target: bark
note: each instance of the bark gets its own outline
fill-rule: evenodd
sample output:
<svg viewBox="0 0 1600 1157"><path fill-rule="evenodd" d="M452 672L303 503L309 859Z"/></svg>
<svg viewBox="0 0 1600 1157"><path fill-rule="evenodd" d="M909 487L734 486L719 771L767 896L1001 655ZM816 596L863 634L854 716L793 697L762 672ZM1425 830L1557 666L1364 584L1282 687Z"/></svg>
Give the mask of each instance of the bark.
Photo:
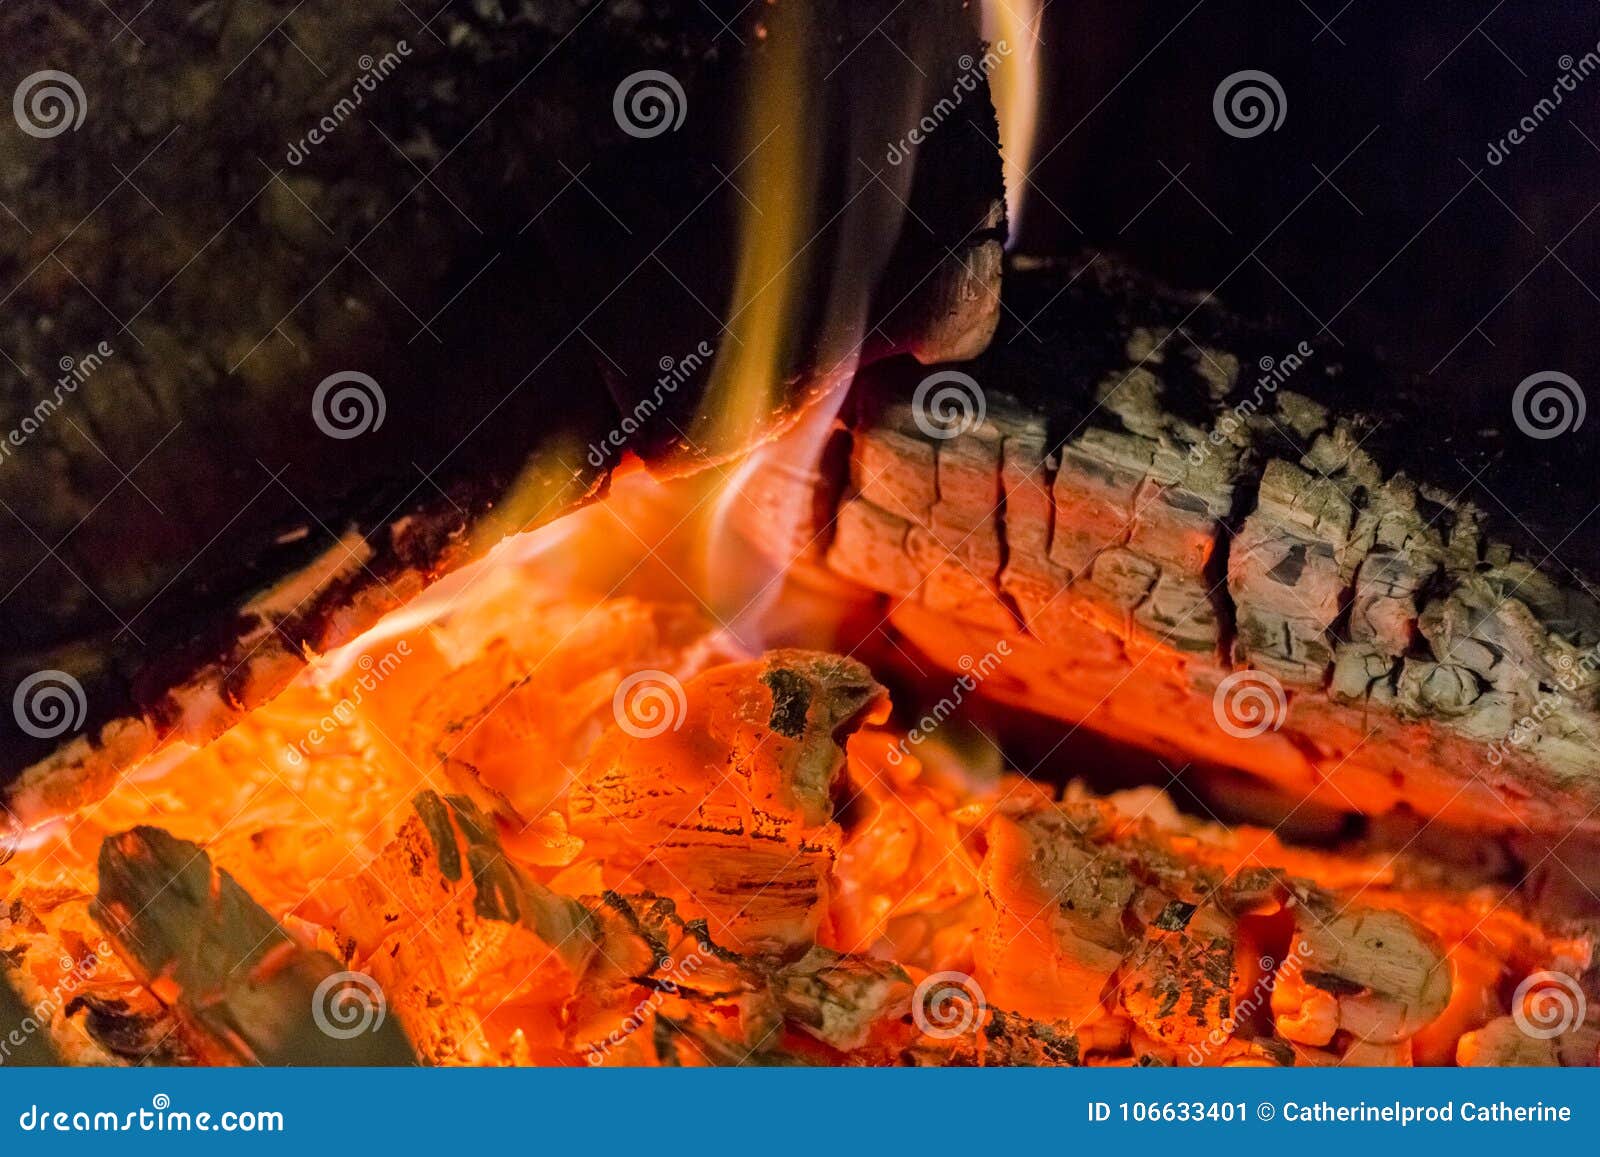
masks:
<svg viewBox="0 0 1600 1157"><path fill-rule="evenodd" d="M0 688L6 699L33 672L64 669L86 689L84 720L67 734L36 738L0 715L0 780L78 740L64 763L107 777L178 733L201 740L284 684L306 652L334 645L504 533L546 521L600 492L624 451L668 472L732 453L795 416L864 331L864 358L907 349L924 358L971 355L992 333L1003 221L993 116L982 84L904 165L885 165L883 152L951 88L978 47L971 14L952 0L940 20L889 5L831 4L775 13L742 4L476 4L432 19L344 4L156 6L124 30L108 9L72 15L32 0L5 6L0 31L18 68L69 72L84 92L81 128L43 139L0 121L0 268L10 321L0 327L0 428L23 433L0 460ZM717 357L691 359L703 339L716 354L743 348L759 309L738 297L750 246L784 220L796 234L768 399L748 428L721 431L702 412ZM383 391L385 419L353 441L326 436L313 418L317 384L340 370L368 373ZM685 90L680 131L638 140L612 114L618 84L642 69L665 71ZM661 366L670 358L683 378L663 393Z"/></svg>
<svg viewBox="0 0 1600 1157"><path fill-rule="evenodd" d="M95 916L129 966L182 1021L207 1062L273 1065L405 1065L416 1061L398 1023L386 1015L382 994L346 979L335 959L299 944L225 872L214 872L207 853L156 828L140 827L106 840L101 849Z"/></svg>
<svg viewBox="0 0 1600 1157"><path fill-rule="evenodd" d="M1214 303L1142 282L1102 258L1088 268L1046 263L1008 277L1008 324L987 355L958 367L987 407L981 421L944 429L914 398L928 371L901 363L866 372L859 381L833 488L822 495L818 561L827 572L888 596L881 608L894 628L941 665L964 672L1006 639L1011 650L983 692L1171 756L1245 770L1287 791L1288 801L1372 814L1409 810L1482 831L1593 836L1600 828L1600 607L1579 575L1537 543L1563 540L1548 527L1576 516L1530 484L1523 460L1501 459L1480 476L1489 492L1527 505L1484 512L1465 497L1472 447L1437 451L1403 381L1328 346L1300 346L1297 335L1234 319ZM1581 560L1592 544L1572 542L1562 557Z"/></svg>

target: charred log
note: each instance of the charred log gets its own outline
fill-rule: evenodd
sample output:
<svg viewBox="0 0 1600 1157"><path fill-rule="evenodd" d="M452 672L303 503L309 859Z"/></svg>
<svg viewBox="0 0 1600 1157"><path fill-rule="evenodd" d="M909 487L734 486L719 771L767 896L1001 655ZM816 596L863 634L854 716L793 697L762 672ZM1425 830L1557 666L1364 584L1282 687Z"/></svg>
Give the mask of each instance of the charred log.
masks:
<svg viewBox="0 0 1600 1157"><path fill-rule="evenodd" d="M1243 769L1282 788L1288 801L1375 814L1408 809L1484 832L1600 833L1600 605L1584 580L1541 543L1566 541L1541 503L1482 510L1466 494L1476 476L1493 496L1524 494L1528 453L1483 455L1480 438L1455 430L1379 366L1230 315L1210 299L1173 294L1099 258L1085 265L1023 265L1008 281L1009 321L989 353L941 378L902 363L863 373L847 428L848 476L825 499L816 558L828 572L887 595L882 610L892 628L947 668L967 672L984 655L984 692L1184 760ZM1418 432L1433 426L1455 450L1439 453Z"/></svg>

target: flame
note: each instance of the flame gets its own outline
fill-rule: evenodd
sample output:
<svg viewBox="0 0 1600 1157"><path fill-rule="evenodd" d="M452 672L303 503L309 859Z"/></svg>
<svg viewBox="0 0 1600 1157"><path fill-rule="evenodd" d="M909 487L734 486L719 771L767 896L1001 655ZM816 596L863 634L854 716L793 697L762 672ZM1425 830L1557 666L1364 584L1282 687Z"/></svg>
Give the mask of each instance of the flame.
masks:
<svg viewBox="0 0 1600 1157"><path fill-rule="evenodd" d="M666 978L640 985L662 943L638 960L546 943L536 916L642 891L671 898L686 918L707 920L719 947L838 967L858 995L887 994L877 1020L840 1026L830 1012L778 1038L790 1057L890 1059L937 1044L946 1027L907 1007L909 980L958 977L966 1029L983 1024L985 995L1105 1064L1177 1055L1213 1021L1173 1019L1171 1039L1146 1039L1136 998L1112 1002L1112 974L1143 963L1075 935L1057 895L1035 904L1041 863L1024 824L1058 819L1105 840L1082 873L1127 843L1157 848L1164 873L1181 861L1213 875L1289 872L1414 919L1445 947L1455 983L1448 1009L1390 1059L1454 1060L1458 1041L1496 1017L1506 963L1588 958L1590 945L1563 942L1503 907L1504 896L1400 887L1390 858L1290 848L1268 832L1191 822L1158 792L1063 800L1003 766L996 749L960 750L945 732L909 746L875 698L847 745L838 781L807 779L818 754L775 719L781 683L758 672L792 554L803 548L810 483L857 359L885 227L911 174L860 175L840 218L812 367L814 396L782 433L732 469L709 452L698 475L666 480L630 462L603 498L553 523L538 525L576 480L530 471L480 534L497 545L350 644L315 659L279 697L202 750L174 744L99 804L31 832L0 864L0 950L24 959L29 982L48 988L64 947L101 938L89 911L98 848L109 835L146 823L198 843L299 940L378 974L424 1056L461 1063L655 1063L643 1025L712 1024L689 1060L740 1060L739 1041L775 1031L754 1012L765 990L681 929ZM696 432L708 446L747 445L780 398L798 352L791 321L812 278L821 141L812 131L818 51L798 4L773 7L745 132L748 195L730 311ZM985 34L1016 46L991 77L1004 143L1014 232L1038 113L1037 0L987 0ZM413 801L442 795L500 855L476 865L535 916L496 924L483 897L420 875L435 852ZM1260 1032L1290 1026L1298 1043L1338 1008L1291 973L1251 964L1234 993L1262 1006ZM1291 916L1254 912L1233 930L1251 963ZM132 988L129 970L111 959L94 982L110 993ZM1246 1032L1216 1062L1259 1062ZM810 644L834 644L826 617L809 617ZM644 687L652 714L630 717L628 693ZM1158 893L1149 872L1129 918ZM634 838L629 822L655 824L652 839ZM679 1008L680 986L699 998Z"/></svg>
<svg viewBox="0 0 1600 1157"><path fill-rule="evenodd" d="M202 750L175 750L107 799L31 837L0 869L0 950L23 958L28 983L49 991L59 963L102 939L88 908L101 841L143 823L196 842L299 940L374 976L421 1054L438 1063L656 1063L646 1024L704 1019L692 1061L735 1061L750 978L688 936L671 949L670 985L642 988L630 978L649 966L613 944L597 955L543 939L537 919L496 925L474 870L458 887L429 883L436 843L421 828L415 800L432 791L503 851L495 895L515 893L523 911L558 916L603 895L670 897L683 920L706 920L717 950L852 963L862 1000L897 977L958 977L969 998L953 1027L914 1008L910 1042L902 1004L857 1027L822 1021L823 1040L773 1037L789 1055L887 1062L914 1046L936 1060L984 1024L985 1002L1074 1035L1084 1060L1117 1064L1139 1055L1260 1064L1250 1033L1280 1032L1310 1059L1328 1063L1338 1003L1292 968L1255 965L1280 953L1291 915L1263 892L1256 913L1237 920L1206 910L1209 933L1237 937L1236 1002L1258 1010L1259 1024L1211 1050L1212 1021L1159 1016L1166 1038L1141 1039L1151 1002L1102 1000L1111 976L1139 976L1149 954L1105 948L1094 937L1121 934L1121 921L1077 929L1060 904L1036 900L1058 868L1067 884L1133 848L1153 848L1163 877L1275 878L1286 872L1378 912L1394 911L1449 963L1450 999L1414 1037L1360 1059L1449 1063L1501 1013L1502 975L1589 959L1588 941L1565 940L1515 913L1495 889L1449 890L1404 884L1392 856L1289 847L1268 831L1192 821L1155 789L1096 799L1074 787L1058 809L1053 793L1005 768L993 747L957 748L950 729L912 741L887 726L887 705L845 669L840 685L862 703L836 784L809 775L818 754L793 727L772 731L781 686L692 598L663 597L678 556L606 554L619 538L662 527L661 551L692 551L665 520L683 513L674 488L637 471L610 496L567 521L506 542L494 556L306 670L284 693ZM135 984L121 960L108 957L86 991L113 999ZM1126 902L1145 919L1169 906L1151 873L1145 898ZM1059 863L1030 844L1052 822L1064 843ZM792 663L838 679L842 660L812 656ZM65 1018L52 1031L103 1061Z"/></svg>
<svg viewBox="0 0 1600 1157"><path fill-rule="evenodd" d="M1006 186L1010 241L1013 246L1020 233L1020 225L1039 124L1041 79L1040 28L1043 16L1042 0L983 0L983 36L993 44L1005 43L1010 48L989 76L991 93L998 117Z"/></svg>

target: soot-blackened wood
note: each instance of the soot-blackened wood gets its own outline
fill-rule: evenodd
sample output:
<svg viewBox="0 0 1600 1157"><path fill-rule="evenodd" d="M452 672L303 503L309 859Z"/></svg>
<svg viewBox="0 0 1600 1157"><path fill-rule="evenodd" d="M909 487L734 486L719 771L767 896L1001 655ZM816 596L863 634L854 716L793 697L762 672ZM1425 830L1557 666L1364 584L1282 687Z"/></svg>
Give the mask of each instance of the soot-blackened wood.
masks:
<svg viewBox="0 0 1600 1157"><path fill-rule="evenodd" d="M201 740L280 687L311 651L336 644L508 530L543 522L601 491L624 451L668 470L741 449L815 396L859 326L868 358L908 349L924 359L971 355L993 331L1003 199L992 112L982 85L903 165L882 159L979 54L973 17L958 0L896 10L892 4L829 3L782 11L735 3L486 3L444 8L424 24L404 6L194 4L153 7L126 27L107 9L68 13L42 0L18 0L0 10L0 32L18 77L55 69L78 128L42 136L0 117L0 592L0 698L41 670L66 670L86 691L76 727L22 729L0 711L0 782L55 753L102 781L177 733ZM748 430L695 425L716 356L741 346L735 293L750 220L774 232L787 177L807 178L796 246L769 411ZM614 105L626 78L649 69L681 88L678 129L641 137L627 132ZM319 383L341 370L370 374L383 398L383 423L358 408L323 425L370 427L350 440L324 433L312 406ZM748 107L771 73L787 76L787 99L766 99L771 125ZM764 160L802 139L803 171ZM837 292L872 298L860 319Z"/></svg>
<svg viewBox="0 0 1600 1157"><path fill-rule="evenodd" d="M1600 833L1600 605L1577 571L1594 551L1579 522L1588 506L1548 507L1512 455L1472 456L1477 444L1374 365L1292 331L1242 323L1207 298L1170 292L1099 258L1088 264L1026 263L1007 274L1008 323L985 356L954 368L970 378L953 386L987 408L982 421L939 425L958 411L914 404L927 369L886 363L861 375L847 426L849 473L821 506L834 512L820 556L828 571L889 595L892 624L937 660L964 670L1007 638L1013 650L984 681L984 691L1167 754L1247 770L1304 800L1342 812L1438 814L1469 828L1559 839L1575 829ZM1481 466L1482 508L1466 493ZM1541 544L1565 542L1559 559Z"/></svg>

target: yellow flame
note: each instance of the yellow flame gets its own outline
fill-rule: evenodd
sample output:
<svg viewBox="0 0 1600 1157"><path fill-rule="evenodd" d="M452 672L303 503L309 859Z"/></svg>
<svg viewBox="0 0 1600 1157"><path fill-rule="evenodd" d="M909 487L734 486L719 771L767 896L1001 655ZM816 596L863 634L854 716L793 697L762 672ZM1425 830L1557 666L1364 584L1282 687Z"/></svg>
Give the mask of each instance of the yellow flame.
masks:
<svg viewBox="0 0 1600 1157"><path fill-rule="evenodd" d="M838 106L837 88L828 87L829 34L802 5L774 5L766 12L742 112L741 138L727 164L739 218L727 315L699 413L685 433L701 450L698 472L662 481L633 466L621 469L602 502L549 521L584 497L585 477L561 465L582 455L577 447L556 446L535 457L492 514L473 528L473 550L482 560L452 574L352 643L319 658L310 678L324 684L342 677L364 655L444 619L509 582L534 581L596 596L628 594L696 603L749 652L762 646L761 616L776 595L786 559L754 545L788 538L807 516L808 488L762 486L762 472L813 472L832 423L832 407L853 375L873 286L898 230L911 176L909 168L879 177L863 166L847 169L841 207L823 220L821 181L841 176L828 168L832 133L848 132L853 156L876 150L886 124L897 124L924 99L919 90L898 94L905 108ZM753 444L783 406L790 407L788 430L734 465L722 458ZM800 407L786 378L805 358L810 360L812 406ZM802 319L821 317L808 334Z"/></svg>
<svg viewBox="0 0 1600 1157"><path fill-rule="evenodd" d="M1009 49L988 77L998 118L1007 193L1008 218L1013 243L1018 233L1038 128L1041 79L1039 25L1043 15L1040 0L983 0L983 36L993 44L1005 43Z"/></svg>
<svg viewBox="0 0 1600 1157"><path fill-rule="evenodd" d="M806 130L802 58L806 29L789 5L774 10L772 28L761 43L762 56L754 73L752 94L745 102L741 164L733 179L741 190L738 262L726 324L703 405L713 445L748 445L752 431L772 413L780 367L790 364L796 332L797 288L805 283L806 249L816 198L813 186L819 172L816 135Z"/></svg>

